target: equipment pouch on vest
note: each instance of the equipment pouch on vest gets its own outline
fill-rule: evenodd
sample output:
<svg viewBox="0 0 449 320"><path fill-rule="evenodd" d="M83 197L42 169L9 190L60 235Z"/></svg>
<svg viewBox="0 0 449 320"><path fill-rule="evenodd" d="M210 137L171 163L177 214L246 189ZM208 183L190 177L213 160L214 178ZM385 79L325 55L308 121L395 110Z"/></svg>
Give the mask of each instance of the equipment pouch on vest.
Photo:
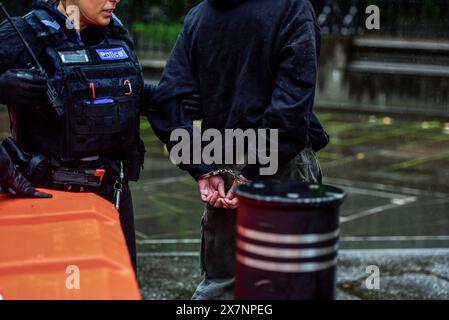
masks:
<svg viewBox="0 0 449 320"><path fill-rule="evenodd" d="M141 67L132 46L132 42L127 32L122 26L111 23L105 38L97 43L87 45L81 41L76 41L67 35L64 28L53 29L47 25L56 23L51 15L44 10L35 10L25 19L36 32L38 39L44 46L44 53L52 71L49 75L64 103L64 117L58 122L46 124L27 114L21 118L24 124L20 126L21 144L28 149L35 148L47 156L59 159L64 162L96 157L102 160L124 161L128 180L137 180L142 165L140 139L140 94L144 84Z"/></svg>
<svg viewBox="0 0 449 320"><path fill-rule="evenodd" d="M70 158L81 158L96 155L124 161L123 155L136 150L138 144L140 119L139 114L139 93L142 86L139 72L131 61L119 62L107 62L106 66L95 60L88 65L81 64L62 66L66 78L67 98L67 107L66 128L70 128L66 135L66 156ZM95 51L90 50L90 55L96 55Z"/></svg>
<svg viewBox="0 0 449 320"><path fill-rule="evenodd" d="M104 99L100 100L89 100L80 102L74 107L75 119L73 123L73 130L69 138L71 140L72 152L75 153L95 154L104 150L111 150L120 138L121 129L119 115L119 106L116 100L112 99ZM115 135L115 141L113 138Z"/></svg>

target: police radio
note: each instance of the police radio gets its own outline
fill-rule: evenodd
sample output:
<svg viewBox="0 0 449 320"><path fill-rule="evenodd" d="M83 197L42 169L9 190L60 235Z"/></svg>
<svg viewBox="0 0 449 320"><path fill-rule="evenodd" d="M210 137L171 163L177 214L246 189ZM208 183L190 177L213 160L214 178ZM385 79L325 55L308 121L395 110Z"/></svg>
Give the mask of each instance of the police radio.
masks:
<svg viewBox="0 0 449 320"><path fill-rule="evenodd" d="M61 98L60 98L56 89L50 80L45 70L39 62L37 58L29 46L27 42L17 27L3 4L0 1L0 9L8 21L11 25L25 47L26 50L33 60L34 66L38 71L47 81L47 96L49 100L50 104L48 105L37 107L40 111L50 115L52 117L57 118L61 117L64 113L64 105Z"/></svg>

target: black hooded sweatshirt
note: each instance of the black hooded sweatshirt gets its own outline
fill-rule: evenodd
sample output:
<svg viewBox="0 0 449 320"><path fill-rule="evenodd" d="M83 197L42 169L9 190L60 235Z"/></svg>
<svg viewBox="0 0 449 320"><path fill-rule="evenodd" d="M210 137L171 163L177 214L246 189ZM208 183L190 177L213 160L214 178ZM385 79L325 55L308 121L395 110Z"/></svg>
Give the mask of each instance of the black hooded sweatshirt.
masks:
<svg viewBox="0 0 449 320"><path fill-rule="evenodd" d="M149 119L157 135L171 149L177 142L170 142L170 133L178 127L192 131L192 121L180 104L181 96L199 92L202 96L203 110L202 130L214 128L222 132L226 129L279 129L279 167L285 164L299 154L304 147L313 146L316 151L328 145L328 137L312 110L314 101L320 46L320 35L312 5L306 0L207 0L193 8L186 16L183 29L168 61L154 99L154 103L149 115ZM196 178L215 169L213 165L191 165L181 164L180 168L188 171ZM260 179L258 165L247 165L241 173L249 179Z"/></svg>

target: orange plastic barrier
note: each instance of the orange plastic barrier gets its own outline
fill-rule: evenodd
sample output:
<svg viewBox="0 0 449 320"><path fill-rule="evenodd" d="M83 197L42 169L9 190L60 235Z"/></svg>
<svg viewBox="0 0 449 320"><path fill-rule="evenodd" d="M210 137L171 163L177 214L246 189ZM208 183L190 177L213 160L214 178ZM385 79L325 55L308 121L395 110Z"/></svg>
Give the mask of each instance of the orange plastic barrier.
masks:
<svg viewBox="0 0 449 320"><path fill-rule="evenodd" d="M117 212L112 204L93 194L68 193L51 190L54 199L20 199L5 195L0 195L0 299L10 300L23 299L97 299L101 300L116 299L137 299L141 298Z"/></svg>

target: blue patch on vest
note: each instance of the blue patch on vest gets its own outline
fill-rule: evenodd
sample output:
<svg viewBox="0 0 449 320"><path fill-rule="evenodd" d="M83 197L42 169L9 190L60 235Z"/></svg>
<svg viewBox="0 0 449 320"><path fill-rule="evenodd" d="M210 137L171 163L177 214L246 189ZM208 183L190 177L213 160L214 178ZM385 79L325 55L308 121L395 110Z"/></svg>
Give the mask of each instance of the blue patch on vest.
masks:
<svg viewBox="0 0 449 320"><path fill-rule="evenodd" d="M86 104L90 105L95 104L93 105L106 104L114 103L114 100L112 99L96 99L98 100L94 100L93 103L90 101L86 101Z"/></svg>
<svg viewBox="0 0 449 320"><path fill-rule="evenodd" d="M61 27L58 22L54 21L45 20L41 20L43 24L56 30L60 30Z"/></svg>
<svg viewBox="0 0 449 320"><path fill-rule="evenodd" d="M125 48L110 48L106 49L95 49L98 54L101 60L106 61L111 61L129 59L128 55L124 49Z"/></svg>

